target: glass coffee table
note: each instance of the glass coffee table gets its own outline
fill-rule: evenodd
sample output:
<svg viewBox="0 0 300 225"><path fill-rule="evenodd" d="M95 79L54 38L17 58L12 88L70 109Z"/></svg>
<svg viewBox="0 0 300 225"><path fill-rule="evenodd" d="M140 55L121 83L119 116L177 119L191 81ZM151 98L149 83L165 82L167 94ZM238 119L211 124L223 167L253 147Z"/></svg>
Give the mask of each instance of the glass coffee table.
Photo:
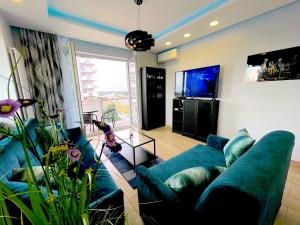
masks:
<svg viewBox="0 0 300 225"><path fill-rule="evenodd" d="M156 153L155 139L144 134L138 132L134 130L129 129L125 129L123 130L117 131L116 130L115 135L120 141L121 146L122 144L122 149L119 153L129 162L135 167L138 165L150 160L157 158ZM144 148L143 145L145 145L152 142L153 142L153 153L151 153ZM131 132L132 136L130 134Z"/></svg>

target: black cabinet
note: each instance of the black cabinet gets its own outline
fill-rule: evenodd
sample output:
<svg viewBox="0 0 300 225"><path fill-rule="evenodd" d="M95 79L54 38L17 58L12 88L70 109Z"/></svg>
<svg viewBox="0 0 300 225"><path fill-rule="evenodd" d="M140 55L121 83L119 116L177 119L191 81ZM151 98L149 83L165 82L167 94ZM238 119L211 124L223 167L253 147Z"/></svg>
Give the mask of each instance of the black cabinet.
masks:
<svg viewBox="0 0 300 225"><path fill-rule="evenodd" d="M218 113L219 107L219 101L217 100L199 100L197 101L198 105L198 109L197 113L198 119L197 127L196 138L202 141L206 141L207 136L210 134L217 134Z"/></svg>
<svg viewBox="0 0 300 225"><path fill-rule="evenodd" d="M141 82L142 116L142 128L145 130L150 130L159 127L165 126L165 69L149 67L142 67L141 70Z"/></svg>
<svg viewBox="0 0 300 225"><path fill-rule="evenodd" d="M178 99L174 99L173 102L173 116L172 131L181 134L183 129L183 100Z"/></svg>
<svg viewBox="0 0 300 225"><path fill-rule="evenodd" d="M187 136L193 137L197 135L197 131L198 115L197 101L191 100L184 100L183 103L183 134Z"/></svg>
<svg viewBox="0 0 300 225"><path fill-rule="evenodd" d="M217 134L218 113L219 107L219 100L191 99L186 99L182 100L178 99L174 99L173 102L173 132L183 133L182 134L202 141L206 141L207 136L210 134ZM180 101L182 106L181 109L182 117L176 116L177 107L174 107L178 105L178 101Z"/></svg>

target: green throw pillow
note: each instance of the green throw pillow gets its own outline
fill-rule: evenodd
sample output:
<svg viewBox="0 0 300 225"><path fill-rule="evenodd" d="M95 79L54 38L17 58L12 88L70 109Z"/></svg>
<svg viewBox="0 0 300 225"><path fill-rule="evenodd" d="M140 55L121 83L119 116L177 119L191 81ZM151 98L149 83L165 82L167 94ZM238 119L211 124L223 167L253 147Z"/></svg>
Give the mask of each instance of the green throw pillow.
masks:
<svg viewBox="0 0 300 225"><path fill-rule="evenodd" d="M245 128L241 130L239 130L237 135L230 139L226 145L224 146L223 150L225 158L226 166L228 167L231 165L243 154L254 144L255 140L249 136L248 132Z"/></svg>
<svg viewBox="0 0 300 225"><path fill-rule="evenodd" d="M183 170L173 175L165 181L165 185L166 185L171 189L178 194L183 195L189 194L195 192L195 191L199 194L201 194L204 189L210 184L212 180L216 178L220 173L224 171L224 167L219 167L215 166L217 167L195 167Z"/></svg>

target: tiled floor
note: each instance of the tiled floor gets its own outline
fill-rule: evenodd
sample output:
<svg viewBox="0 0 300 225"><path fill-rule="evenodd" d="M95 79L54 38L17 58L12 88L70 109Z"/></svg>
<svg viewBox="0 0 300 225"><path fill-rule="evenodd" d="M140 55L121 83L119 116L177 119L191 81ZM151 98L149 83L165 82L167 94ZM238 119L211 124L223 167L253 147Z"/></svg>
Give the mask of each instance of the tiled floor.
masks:
<svg viewBox="0 0 300 225"><path fill-rule="evenodd" d="M283 197L282 205L275 222L275 225L300 225L300 163L292 161L290 167ZM201 142L173 133L169 127L158 128L144 133L156 139L157 155L162 159L166 160L172 157ZM104 156L103 159L107 167L113 176L116 182L124 192L125 212L128 219L128 224L133 225L142 225L143 223L139 215L137 191L131 188L131 187L122 176ZM97 137L92 143L95 145ZM153 148L150 144L148 147Z"/></svg>

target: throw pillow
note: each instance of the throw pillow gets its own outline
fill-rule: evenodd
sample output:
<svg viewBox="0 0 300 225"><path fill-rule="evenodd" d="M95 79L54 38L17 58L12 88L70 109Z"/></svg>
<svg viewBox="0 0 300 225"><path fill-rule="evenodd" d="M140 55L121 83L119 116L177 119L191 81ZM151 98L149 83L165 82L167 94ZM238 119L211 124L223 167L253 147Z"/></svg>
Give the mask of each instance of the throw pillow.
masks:
<svg viewBox="0 0 300 225"><path fill-rule="evenodd" d="M165 185L166 185L175 192L180 195L185 195L183 196L189 195L195 192L199 195L200 194L201 194L204 189L224 170L222 167L194 167L192 168L186 169L177 173L173 175L165 181Z"/></svg>
<svg viewBox="0 0 300 225"><path fill-rule="evenodd" d="M29 168L16 168L14 169L13 169L11 181L28 182L27 178L29 178L29 182L32 183L33 183L33 180L31 174L29 170ZM44 174L42 166L33 166L32 169L34 174L36 178L38 183L42 183L44 178Z"/></svg>
<svg viewBox="0 0 300 225"><path fill-rule="evenodd" d="M225 158L226 166L228 167L231 165L243 154L254 144L255 140L249 136L249 135L248 131L244 128L245 129L240 130L237 135L230 139L226 145L224 146L223 150Z"/></svg>

